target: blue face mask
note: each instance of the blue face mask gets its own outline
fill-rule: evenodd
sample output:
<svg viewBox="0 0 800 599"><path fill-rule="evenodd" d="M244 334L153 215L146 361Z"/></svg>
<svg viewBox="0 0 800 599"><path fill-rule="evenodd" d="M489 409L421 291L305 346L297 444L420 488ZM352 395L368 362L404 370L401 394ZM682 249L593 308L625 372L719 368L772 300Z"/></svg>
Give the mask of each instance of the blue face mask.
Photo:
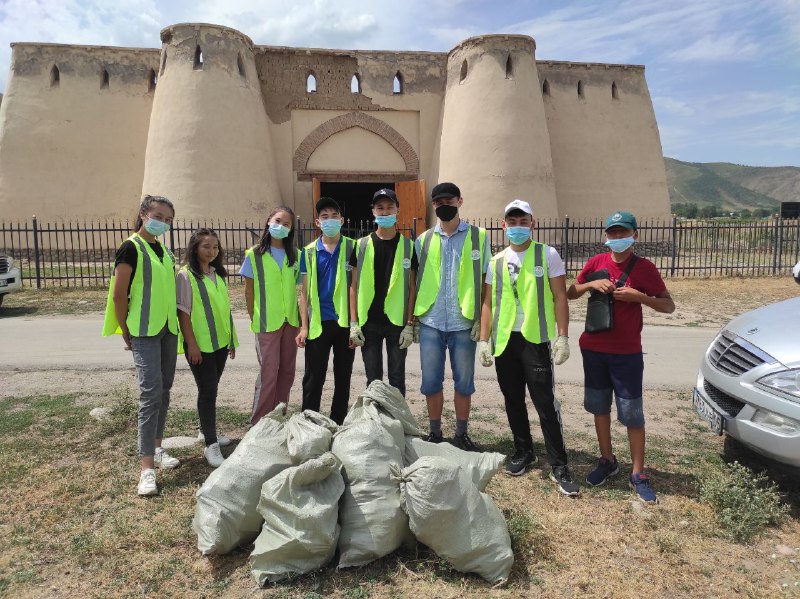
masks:
<svg viewBox="0 0 800 599"><path fill-rule="evenodd" d="M269 223L269 231L272 238L278 239L282 239L286 238L289 234L290 229L284 225L273 223Z"/></svg>
<svg viewBox="0 0 800 599"><path fill-rule="evenodd" d="M151 217L148 218L144 225L145 230L149 233L155 237L161 236L170 230L170 225L166 223Z"/></svg>
<svg viewBox="0 0 800 599"><path fill-rule="evenodd" d="M336 236L340 232L342 225L341 221L337 218L329 218L331 219L320 220L320 227L322 231L325 236L332 237Z"/></svg>
<svg viewBox="0 0 800 599"><path fill-rule="evenodd" d="M613 252L618 253L622 253L629 249L633 245L634 241L633 235L629 237L622 238L616 239L610 239L606 241L604 245L610 248Z"/></svg>
<svg viewBox="0 0 800 599"><path fill-rule="evenodd" d="M397 215L388 215L384 216L375 216L375 222L379 227L384 228L391 228L396 224L397 220Z"/></svg>
<svg viewBox="0 0 800 599"><path fill-rule="evenodd" d="M511 226L506 228L506 235L512 245L521 245L530 239L531 231L529 227L515 226Z"/></svg>

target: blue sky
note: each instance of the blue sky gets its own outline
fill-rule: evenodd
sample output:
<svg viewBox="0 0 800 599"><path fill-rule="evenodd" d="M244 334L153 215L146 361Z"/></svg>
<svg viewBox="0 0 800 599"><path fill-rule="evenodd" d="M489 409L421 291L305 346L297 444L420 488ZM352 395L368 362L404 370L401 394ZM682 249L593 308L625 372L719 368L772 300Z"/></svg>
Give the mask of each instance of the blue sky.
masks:
<svg viewBox="0 0 800 599"><path fill-rule="evenodd" d="M10 61L9 42L19 41L159 47L159 29L177 22L211 22L238 28L259 44L369 49L446 51L465 37L487 33L518 33L530 35L537 40L537 57L541 59L645 64L665 155L696 162L724 161L752 165L800 165L800 0L619 0L597 1L515 0L509 2L466 0L409 0L386 2L363 0L229 0L225 1L181 0L158 2L151 0L0 0L0 90L4 89Z"/></svg>

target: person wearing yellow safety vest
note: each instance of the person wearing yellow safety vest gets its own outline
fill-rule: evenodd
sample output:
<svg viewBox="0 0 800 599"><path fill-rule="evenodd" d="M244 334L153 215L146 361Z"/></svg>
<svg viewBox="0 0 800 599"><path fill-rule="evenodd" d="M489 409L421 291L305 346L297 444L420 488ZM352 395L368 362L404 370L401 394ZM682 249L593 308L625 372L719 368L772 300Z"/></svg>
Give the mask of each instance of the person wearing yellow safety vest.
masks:
<svg viewBox="0 0 800 599"><path fill-rule="evenodd" d="M213 229L201 228L192 233L185 252L184 263L176 278L178 316L182 338L179 342L179 349L184 351L198 388L197 405L200 427L199 437L205 444L204 454L211 467L219 467L224 461L220 446L230 445L231 440L217 431L216 422L216 406L218 385L229 355L233 360L238 342L233 322L226 281L227 272L224 266L224 253L217 234Z"/></svg>
<svg viewBox="0 0 800 599"><path fill-rule="evenodd" d="M503 228L511 245L494 256L487 271L478 354L483 365L491 367L493 354L499 385L504 397L507 417L513 436L515 451L506 461L505 472L514 476L523 475L535 461L525 394L526 385L538 415L551 468L550 476L561 493L571 496L579 494L579 487L569 471L559 404L555 398L553 365L563 364L569 357L568 331L569 317L566 291L564 263L555 248L531 240L532 231L535 224L531 207L526 201L514 200L505 207ZM491 333L494 352L489 343Z"/></svg>
<svg viewBox="0 0 800 599"><path fill-rule="evenodd" d="M256 351L260 369L255 388L251 420L251 425L255 425L262 417L273 410L281 403L288 404L289 394L295 378L297 345L295 339L299 331L299 315L297 297L298 267L297 250L294 243L295 227L295 214L289 207L281 206L271 212L258 244L245 252L245 259L238 273L245 278L245 293L248 312L251 320L251 329L256 335Z"/></svg>
<svg viewBox="0 0 800 599"><path fill-rule="evenodd" d="M165 197L145 195L141 203L135 225L135 233L122 243L117 251L114 270L108 294L102 336L121 334L127 350L132 352L140 391L138 411L138 448L141 465L138 494L144 496L157 495L155 468L176 468L180 462L165 452L161 447L176 365L178 324L177 320L175 278L175 257L157 238L168 231L175 216L174 205Z"/></svg>
<svg viewBox="0 0 800 599"><path fill-rule="evenodd" d="M326 379L329 357L332 349L333 359L334 388L330 416L337 424L342 424L347 412L355 350L349 338L349 291L352 275L352 268L348 262L356 241L340 234L344 220L339 205L332 197L321 197L316 205L316 224L323 234L304 248L300 258L301 291L299 299L301 327L296 339L298 347L305 347L305 362L302 409L310 409L319 412L323 387Z"/></svg>
<svg viewBox="0 0 800 599"><path fill-rule="evenodd" d="M470 438L467 431L472 395L474 391L474 369L476 345L479 336L483 281L491 255L490 244L486 237L486 230L467 223L459 218L459 209L463 202L460 189L454 183L444 182L435 186L431 191L432 204L438 219L437 225L421 234L416 241L416 252L419 257L418 288L415 311L418 320L422 382L420 391L425 395L428 409L430 432L425 440L436 443L442 442L441 421L444 403L443 387L446 352L449 352L454 385L454 402L456 421L453 445L467 451L477 451L478 447Z"/></svg>
<svg viewBox="0 0 800 599"><path fill-rule="evenodd" d="M373 194L372 209L378 231L358 240L349 263L354 268L350 293L350 339L353 345L362 347L362 355L368 384L383 377L383 342L386 341L388 382L405 396L405 362L407 351L414 338L413 315L417 261L412 241L398 232L396 226L399 203L394 190L382 189Z"/></svg>

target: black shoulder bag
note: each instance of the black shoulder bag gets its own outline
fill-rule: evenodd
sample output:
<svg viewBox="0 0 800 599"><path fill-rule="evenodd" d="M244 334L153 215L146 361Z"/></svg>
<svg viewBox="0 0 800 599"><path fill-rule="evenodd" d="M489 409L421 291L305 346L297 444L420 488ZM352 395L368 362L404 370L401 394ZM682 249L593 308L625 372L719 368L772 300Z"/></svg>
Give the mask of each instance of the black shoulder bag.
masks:
<svg viewBox="0 0 800 599"><path fill-rule="evenodd" d="M592 289L588 300L585 327L586 333L596 333L611 330L614 326L613 293L603 293ZM623 287L637 260L636 256L632 254L629 264L619 279L616 283L617 288ZM609 273L607 269L601 269L587 275L586 282L605 279L609 279Z"/></svg>

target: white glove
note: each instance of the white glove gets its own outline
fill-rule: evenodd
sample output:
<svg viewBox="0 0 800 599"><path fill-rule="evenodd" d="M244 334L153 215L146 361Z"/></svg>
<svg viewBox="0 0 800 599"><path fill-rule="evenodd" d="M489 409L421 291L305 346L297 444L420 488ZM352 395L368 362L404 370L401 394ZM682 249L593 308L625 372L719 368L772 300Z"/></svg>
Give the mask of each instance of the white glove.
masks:
<svg viewBox="0 0 800 599"><path fill-rule="evenodd" d="M413 342L419 344L420 342L420 334L421 326L419 321L416 321L413 326Z"/></svg>
<svg viewBox="0 0 800 599"><path fill-rule="evenodd" d="M558 336L557 340L554 342L552 351L553 361L555 365L560 365L567 361L570 355L568 336Z"/></svg>
<svg viewBox="0 0 800 599"><path fill-rule="evenodd" d="M480 338L480 333L481 323L480 318L474 322L471 330L470 337L473 342L478 342Z"/></svg>
<svg viewBox="0 0 800 599"><path fill-rule="evenodd" d="M349 338L353 345L358 347L362 347L365 343L365 339L362 331L357 321L350 321L350 334Z"/></svg>
<svg viewBox="0 0 800 599"><path fill-rule="evenodd" d="M401 332L399 342L399 347L404 350L411 346L414 341L414 325L409 325L407 324Z"/></svg>
<svg viewBox="0 0 800 599"><path fill-rule="evenodd" d="M493 363L493 358L489 342L487 341L477 341L477 349L478 355L482 365L485 367L490 367Z"/></svg>

